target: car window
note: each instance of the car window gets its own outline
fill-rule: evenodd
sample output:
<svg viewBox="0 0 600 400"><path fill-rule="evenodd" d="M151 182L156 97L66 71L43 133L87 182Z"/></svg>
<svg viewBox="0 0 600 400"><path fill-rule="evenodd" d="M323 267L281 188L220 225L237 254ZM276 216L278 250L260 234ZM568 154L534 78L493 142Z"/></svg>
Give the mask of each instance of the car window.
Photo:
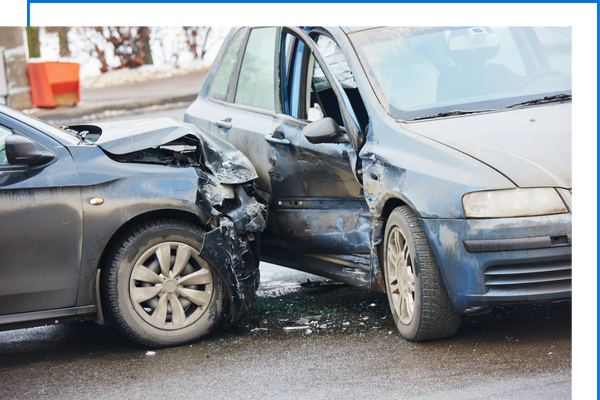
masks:
<svg viewBox="0 0 600 400"><path fill-rule="evenodd" d="M226 100L229 86L237 60L239 52L246 30L241 30L233 38L223 58L213 81L209 95L210 97L222 100Z"/></svg>
<svg viewBox="0 0 600 400"><path fill-rule="evenodd" d="M246 105L273 111L275 110L275 51L277 28L272 27L268 28L256 28L251 31L245 50L240 70L235 97L235 103Z"/></svg>
<svg viewBox="0 0 600 400"><path fill-rule="evenodd" d="M7 165L9 164L5 153L5 139L8 135L13 134L11 130L3 126L0 126L0 165Z"/></svg>
<svg viewBox="0 0 600 400"><path fill-rule="evenodd" d="M329 65L343 88L348 89L355 89L357 86L348 63L345 58L339 46L334 40L327 36L323 35L319 35L316 40L317 45L322 55ZM315 65L315 69L313 73L313 80L318 91L324 90L331 87L324 74L318 65Z"/></svg>
<svg viewBox="0 0 600 400"><path fill-rule="evenodd" d="M326 117L333 117L339 125L343 126L337 98L317 61L312 55L303 41L288 32L283 41L285 47L281 52L283 59L282 66L284 70L282 74L283 92L285 113L297 118L312 121ZM336 50L331 50L330 54Z"/></svg>

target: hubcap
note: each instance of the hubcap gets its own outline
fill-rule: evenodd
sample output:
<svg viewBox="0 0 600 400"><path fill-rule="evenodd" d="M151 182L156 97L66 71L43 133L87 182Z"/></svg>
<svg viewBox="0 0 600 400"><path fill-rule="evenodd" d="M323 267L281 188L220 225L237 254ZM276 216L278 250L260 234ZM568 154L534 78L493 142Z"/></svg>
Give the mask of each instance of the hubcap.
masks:
<svg viewBox="0 0 600 400"><path fill-rule="evenodd" d="M404 325L408 325L412 321L415 305L415 276L412 257L406 240L399 227L393 227L390 233L387 249L386 271L389 283L392 302L392 306L399 319Z"/></svg>
<svg viewBox="0 0 600 400"><path fill-rule="evenodd" d="M180 329L193 323L199 319L206 310L211 300L213 287L212 275L207 264L197 255L198 251L184 243L168 242L156 245L147 250L137 261L132 271L130 279L130 298L137 313L147 322L156 328L169 330Z"/></svg>

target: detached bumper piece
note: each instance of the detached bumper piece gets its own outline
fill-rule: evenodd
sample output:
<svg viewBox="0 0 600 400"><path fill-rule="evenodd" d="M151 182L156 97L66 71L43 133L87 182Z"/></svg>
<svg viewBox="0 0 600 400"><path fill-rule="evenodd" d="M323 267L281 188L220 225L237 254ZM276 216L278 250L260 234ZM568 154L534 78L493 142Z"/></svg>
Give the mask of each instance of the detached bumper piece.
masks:
<svg viewBox="0 0 600 400"><path fill-rule="evenodd" d="M246 318L255 299L255 291L258 286L260 278L257 259L253 253L250 240L254 240L254 234L260 233L266 226L267 206L257 202L254 198L247 195L242 187L237 187L235 191L241 203L240 207L219 218L219 226L204 235L204 241L200 256L218 270L222 277L229 296L229 312L227 316L227 322L232 323L238 322Z"/></svg>

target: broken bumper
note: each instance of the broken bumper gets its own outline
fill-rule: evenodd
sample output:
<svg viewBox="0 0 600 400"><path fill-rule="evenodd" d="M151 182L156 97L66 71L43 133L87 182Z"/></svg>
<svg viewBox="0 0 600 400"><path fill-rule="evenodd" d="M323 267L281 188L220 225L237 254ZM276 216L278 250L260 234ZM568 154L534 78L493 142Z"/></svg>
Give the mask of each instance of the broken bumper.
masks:
<svg viewBox="0 0 600 400"><path fill-rule="evenodd" d="M451 299L455 307L462 312L472 312L502 304L520 302L571 299L571 240L571 213L558 215L522 218L469 220L463 219L420 219L438 263Z"/></svg>
<svg viewBox="0 0 600 400"><path fill-rule="evenodd" d="M204 243L199 256L216 268L222 277L228 298L229 310L227 316L227 322L232 323L238 322L246 318L255 299L255 292L259 284L260 276L258 266L258 255L255 256L254 251L258 251L257 246L251 246L251 240L266 227L267 206L259 203L253 198L247 195L241 187L236 187L236 193L241 202L241 206L225 215L219 218L219 226L204 235Z"/></svg>

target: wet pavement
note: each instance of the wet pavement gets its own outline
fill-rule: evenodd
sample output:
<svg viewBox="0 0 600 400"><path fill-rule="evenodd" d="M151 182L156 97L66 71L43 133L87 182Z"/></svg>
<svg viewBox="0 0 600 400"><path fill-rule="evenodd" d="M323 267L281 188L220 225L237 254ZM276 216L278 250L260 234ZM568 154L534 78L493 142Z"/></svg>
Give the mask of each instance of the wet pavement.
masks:
<svg viewBox="0 0 600 400"><path fill-rule="evenodd" d="M154 350L130 342L120 336L110 327L102 327L92 322L0 332L0 399L42 398L46 399L187 398L303 398L358 399L384 397L438 399L476 399L485 397L499 399L571 399L571 302L501 307L489 314L464 318L458 334L452 338L423 343L411 343L401 338L394 327L385 295L343 285L330 285L327 279L267 264L261 264L262 279L258 299L248 320L235 326L220 328L204 339L190 345Z"/></svg>

